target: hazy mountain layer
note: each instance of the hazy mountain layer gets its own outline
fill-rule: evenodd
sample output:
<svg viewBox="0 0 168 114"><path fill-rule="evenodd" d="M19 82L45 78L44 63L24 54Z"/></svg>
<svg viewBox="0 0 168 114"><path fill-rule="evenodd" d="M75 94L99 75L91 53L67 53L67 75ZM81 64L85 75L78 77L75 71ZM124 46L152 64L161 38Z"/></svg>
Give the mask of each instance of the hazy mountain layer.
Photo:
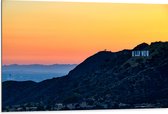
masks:
<svg viewBox="0 0 168 114"><path fill-rule="evenodd" d="M61 64L45 65L37 64L23 65L14 64L10 65L6 65L2 66L2 81L6 81L10 80L17 81L26 81L30 80L32 81L39 82L46 79L50 79L50 78L63 76L68 74L69 71L73 69L78 65L74 64Z"/></svg>

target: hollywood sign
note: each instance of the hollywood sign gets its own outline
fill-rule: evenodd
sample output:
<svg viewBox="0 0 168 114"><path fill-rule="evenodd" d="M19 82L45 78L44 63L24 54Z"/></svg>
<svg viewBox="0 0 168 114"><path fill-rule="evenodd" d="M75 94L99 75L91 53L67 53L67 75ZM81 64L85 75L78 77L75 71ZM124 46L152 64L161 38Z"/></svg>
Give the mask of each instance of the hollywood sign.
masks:
<svg viewBox="0 0 168 114"><path fill-rule="evenodd" d="M142 50L144 51L137 50L139 51L132 51L132 57L148 57L149 55L149 51L147 50Z"/></svg>

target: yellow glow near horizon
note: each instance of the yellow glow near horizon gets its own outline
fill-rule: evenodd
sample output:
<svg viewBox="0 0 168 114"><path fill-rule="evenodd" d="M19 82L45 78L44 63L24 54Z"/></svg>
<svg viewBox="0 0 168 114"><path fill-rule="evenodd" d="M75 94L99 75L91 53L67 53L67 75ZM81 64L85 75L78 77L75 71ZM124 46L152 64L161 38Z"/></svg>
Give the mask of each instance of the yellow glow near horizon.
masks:
<svg viewBox="0 0 168 114"><path fill-rule="evenodd" d="M45 2L85 2L100 3L142 3L145 4L143 3L148 4L168 4L168 1L162 0L135 0L137 1L131 0L6 0L9 1L29 1L34 2L32 1Z"/></svg>
<svg viewBox="0 0 168 114"><path fill-rule="evenodd" d="M124 49L130 49L140 43L145 42L149 43L155 41L168 41L168 5L140 4L125 4L103 3L91 3L57 2L31 2L7 1L3 1L2 5L2 56L3 64L14 64L12 63L25 64L39 63L41 64L64 63L79 63L89 56L101 50L108 49L106 50L117 51Z"/></svg>

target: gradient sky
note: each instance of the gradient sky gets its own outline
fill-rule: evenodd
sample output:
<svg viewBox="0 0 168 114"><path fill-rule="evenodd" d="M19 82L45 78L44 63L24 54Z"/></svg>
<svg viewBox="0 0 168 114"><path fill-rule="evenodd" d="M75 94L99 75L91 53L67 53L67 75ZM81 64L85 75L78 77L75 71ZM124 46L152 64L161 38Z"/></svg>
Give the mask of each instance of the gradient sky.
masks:
<svg viewBox="0 0 168 114"><path fill-rule="evenodd" d="M138 44L144 42L149 43L155 41L168 41L168 5L126 4L102 3L95 3L51 2L44 2L22 1L15 1L3 0L2 5L2 64L39 64L70 63L79 63L89 56L97 52L105 49L110 50L114 52L124 49L130 49L134 47Z"/></svg>

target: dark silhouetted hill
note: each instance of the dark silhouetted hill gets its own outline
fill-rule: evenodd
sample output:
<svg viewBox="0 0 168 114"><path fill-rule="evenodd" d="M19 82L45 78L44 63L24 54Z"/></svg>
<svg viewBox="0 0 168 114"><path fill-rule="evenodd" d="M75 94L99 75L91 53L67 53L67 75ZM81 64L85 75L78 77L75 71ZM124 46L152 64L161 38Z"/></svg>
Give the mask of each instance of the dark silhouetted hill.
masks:
<svg viewBox="0 0 168 114"><path fill-rule="evenodd" d="M149 50L149 57L131 57L131 50L125 50L118 52L101 51L92 56L88 58L80 64L67 75L63 77L55 78L43 81L38 83L32 82L14 82L8 81L2 83L2 99L3 107L10 106L19 105L23 105L26 103L39 103L46 104L51 107L58 103L61 103L65 105L70 104L86 102L86 104L89 106L82 109L108 108L140 108L141 106L150 107L168 107L168 46L168 42L154 42L149 45L144 43L137 46L132 50ZM81 109L81 107L76 106L75 110L76 109Z"/></svg>

